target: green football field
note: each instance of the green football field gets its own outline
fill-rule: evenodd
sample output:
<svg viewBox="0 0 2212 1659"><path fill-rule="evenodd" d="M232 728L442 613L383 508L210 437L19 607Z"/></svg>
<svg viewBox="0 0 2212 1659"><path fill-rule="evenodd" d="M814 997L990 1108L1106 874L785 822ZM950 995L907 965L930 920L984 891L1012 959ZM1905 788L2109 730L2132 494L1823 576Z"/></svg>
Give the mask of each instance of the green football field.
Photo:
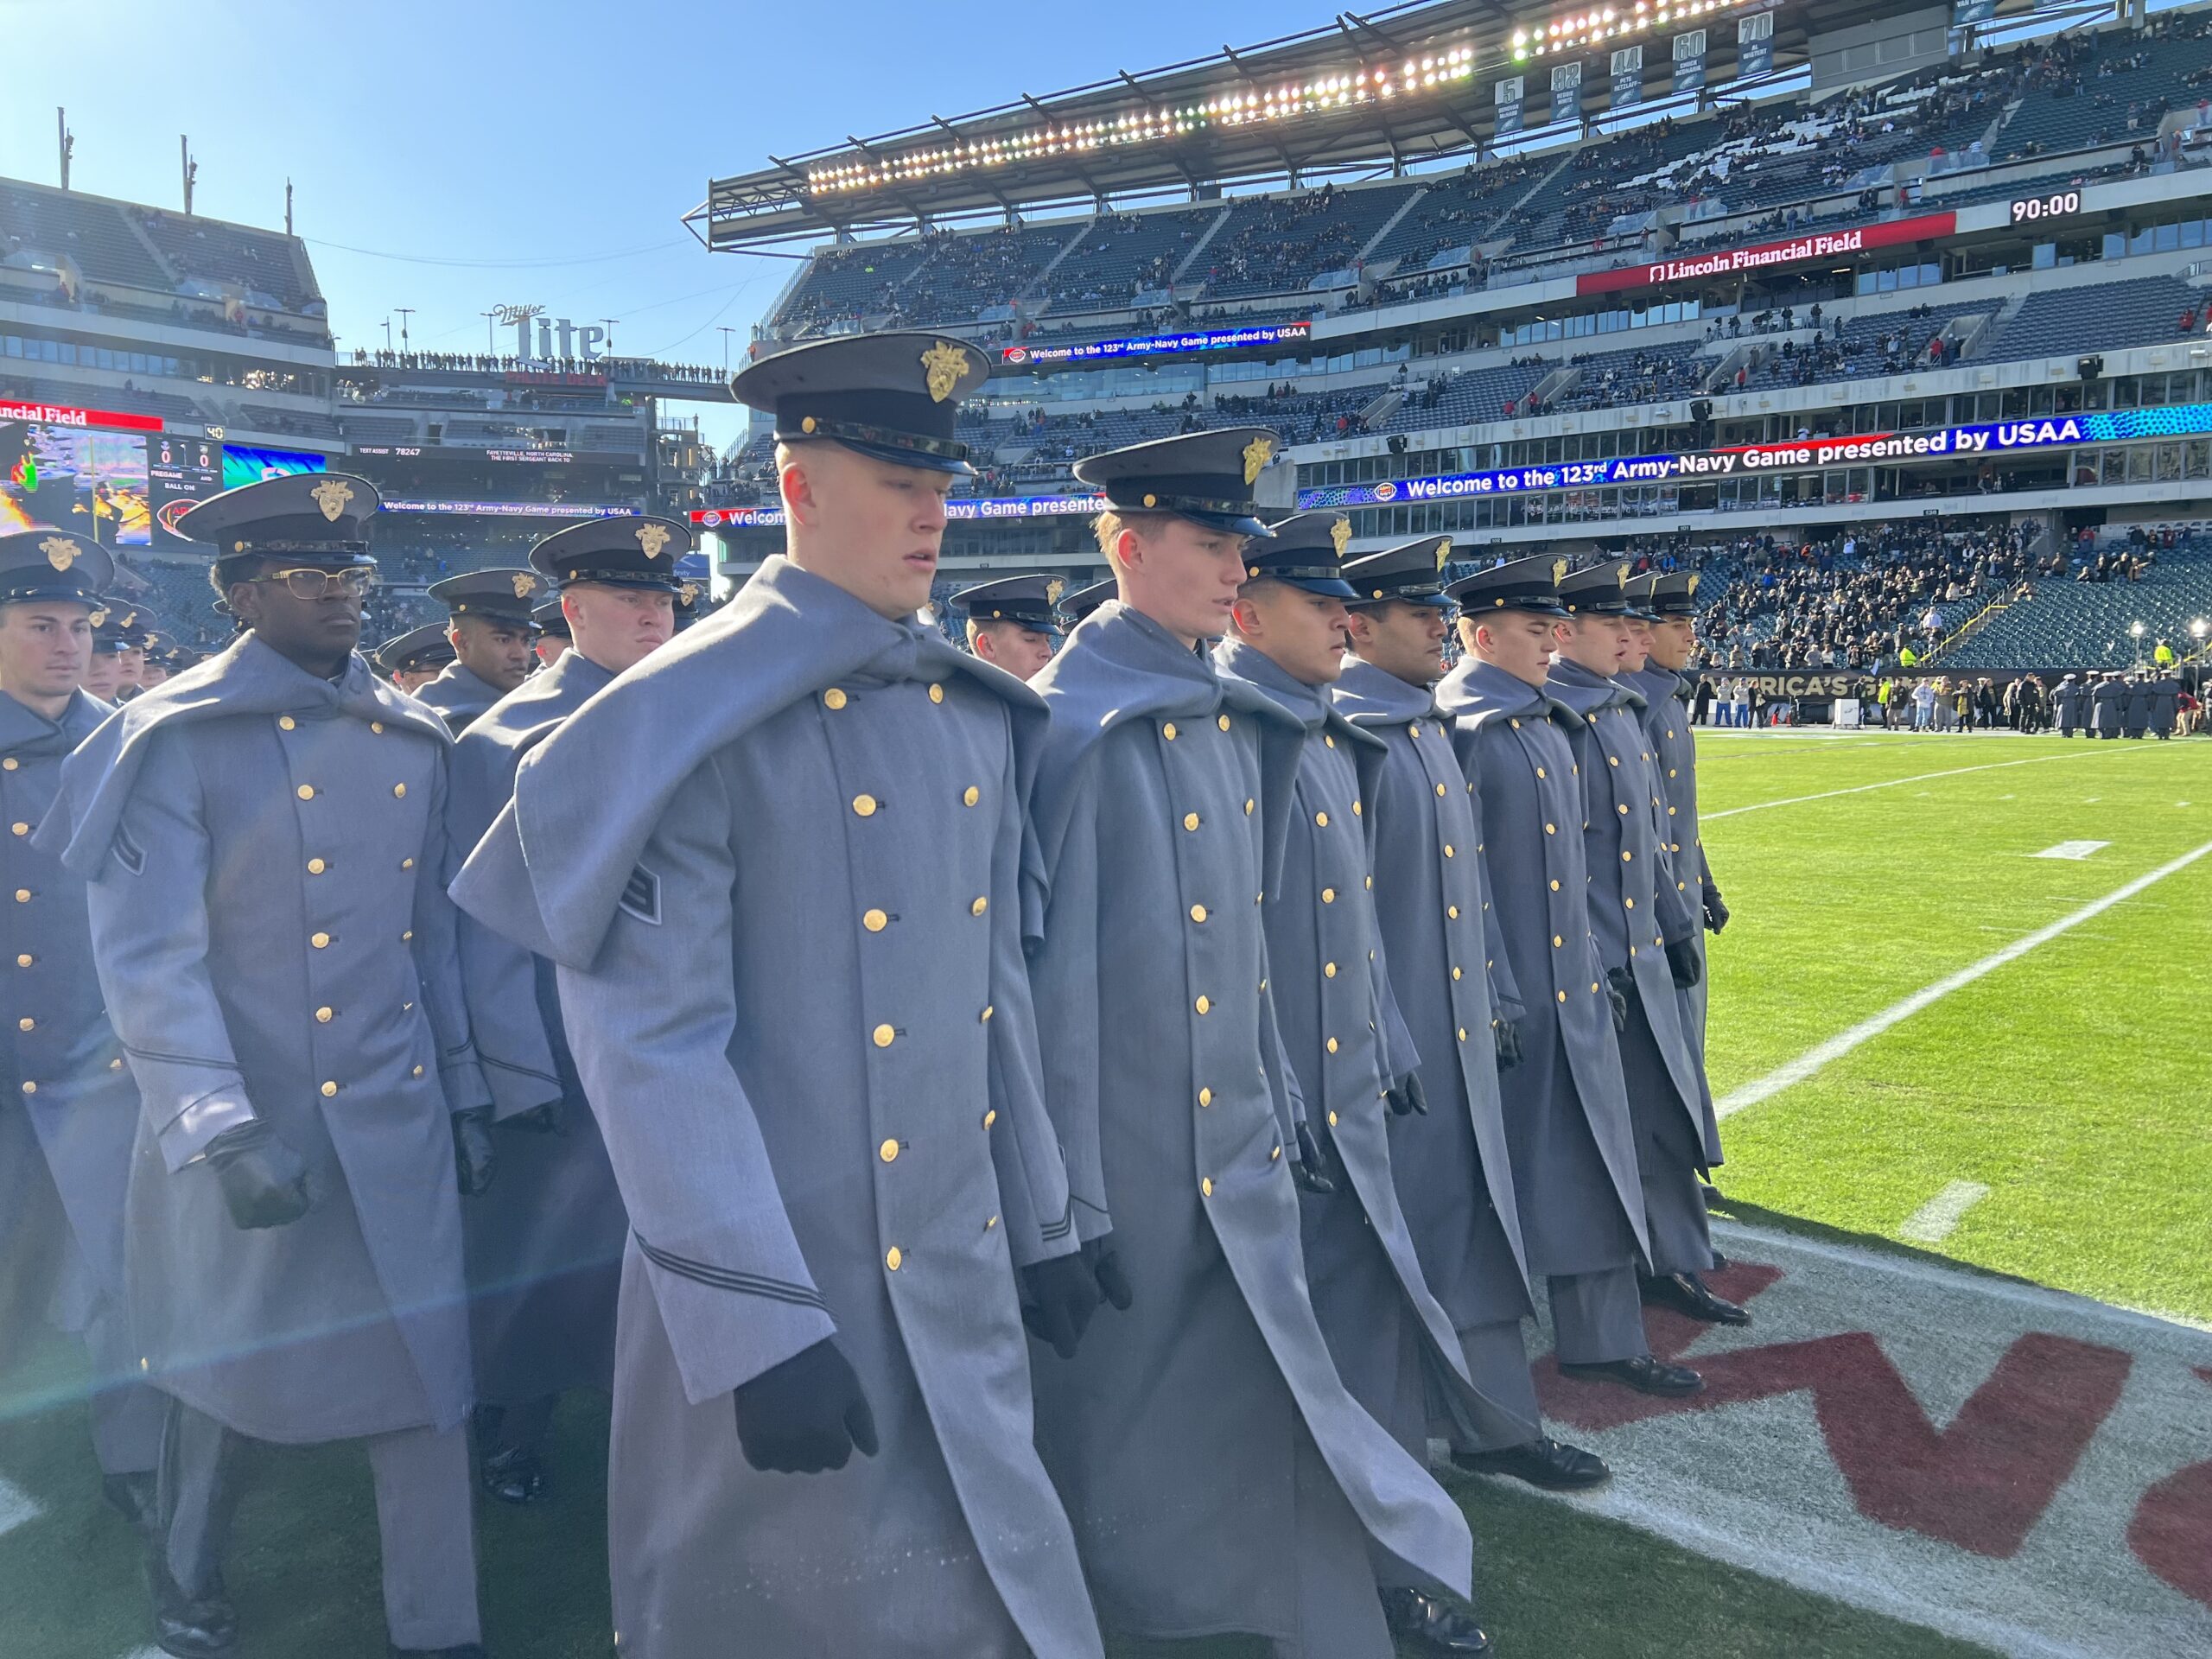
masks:
<svg viewBox="0 0 2212 1659"><path fill-rule="evenodd" d="M2212 1185L2202 1029L2212 965L2212 742L1709 733L1702 740L1707 848L1735 918L1713 947L1710 1073L1726 1116L1724 1207L1756 1223L1937 1257L2190 1321L2212 1320L2204 1197ZM1681 1654L1935 1659L1987 1650L1708 1559L1623 1523L1493 1483L1454 1483L1477 1535L1482 1612L1503 1656L1612 1659ZM71 1346L55 1341L0 1384L0 1656L13 1659L141 1659L151 1652L133 1544L98 1497ZM265 1454L242 1513L231 1571L251 1659L380 1659L385 1650L366 1468L356 1449ZM603 1559L603 1404L571 1399L558 1417L550 1496L526 1513L485 1504L479 1514L487 1640L493 1659L605 1659L612 1652ZM1152 1652L1220 1659L1252 1649L1211 1643Z"/></svg>

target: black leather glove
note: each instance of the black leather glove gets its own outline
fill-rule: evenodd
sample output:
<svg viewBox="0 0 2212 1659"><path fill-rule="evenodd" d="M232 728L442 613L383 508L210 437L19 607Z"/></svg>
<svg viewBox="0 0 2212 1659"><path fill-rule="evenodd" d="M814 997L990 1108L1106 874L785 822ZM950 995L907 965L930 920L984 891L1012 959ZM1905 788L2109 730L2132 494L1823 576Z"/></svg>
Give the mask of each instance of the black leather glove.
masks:
<svg viewBox="0 0 2212 1659"><path fill-rule="evenodd" d="M564 1102L556 1100L504 1120L504 1124L525 1132L542 1135L563 1135L566 1133L566 1109Z"/></svg>
<svg viewBox="0 0 2212 1659"><path fill-rule="evenodd" d="M1519 1065L1524 1059L1521 1035L1516 1021L1501 1018L1495 1022L1493 1028L1497 1071L1503 1071Z"/></svg>
<svg viewBox="0 0 2212 1659"><path fill-rule="evenodd" d="M1708 887L1705 891L1703 905L1705 925L1712 933L1718 934L1723 931L1730 918L1729 909L1717 892Z"/></svg>
<svg viewBox="0 0 2212 1659"><path fill-rule="evenodd" d="M1077 1254L1052 1258L1020 1268L1022 1319L1033 1336L1052 1348L1061 1359L1071 1359L1101 1300L1101 1289L1094 1269Z"/></svg>
<svg viewBox="0 0 2212 1659"><path fill-rule="evenodd" d="M479 1196L489 1188L495 1170L496 1155L489 1131L492 1121L491 1107L471 1108L451 1116L458 1190L464 1196Z"/></svg>
<svg viewBox="0 0 2212 1659"><path fill-rule="evenodd" d="M833 1339L826 1338L740 1386L733 1392L736 1422L742 1452L748 1465L761 1471L806 1473L843 1468L855 1447L871 1458L878 1453L879 1443L872 1411L856 1373Z"/></svg>
<svg viewBox="0 0 2212 1659"><path fill-rule="evenodd" d="M1408 1073L1400 1087L1389 1092L1386 1097L1390 1110L1396 1116L1417 1115L1427 1116L1428 1111L1424 1091L1417 1072Z"/></svg>
<svg viewBox="0 0 2212 1659"><path fill-rule="evenodd" d="M1127 1311L1134 1302L1131 1288L1120 1266L1109 1234L1083 1243L1080 1257L1091 1270L1102 1299L1117 1311Z"/></svg>
<svg viewBox="0 0 2212 1659"><path fill-rule="evenodd" d="M1295 1127L1296 1157L1292 1172L1297 1185L1305 1191L1317 1194L1332 1194L1338 1189L1329 1172L1329 1163L1307 1124L1301 1121Z"/></svg>
<svg viewBox="0 0 2212 1659"><path fill-rule="evenodd" d="M234 1224L242 1230L258 1230L289 1225L307 1214L311 1206L305 1162L266 1120L254 1119L217 1135L207 1145L203 1155L215 1174Z"/></svg>
<svg viewBox="0 0 2212 1659"><path fill-rule="evenodd" d="M1702 976L1702 967L1693 939L1688 938L1666 944L1664 949L1676 989L1686 989L1694 986Z"/></svg>
<svg viewBox="0 0 2212 1659"><path fill-rule="evenodd" d="M1611 1007L1611 1018L1617 1032L1625 1032L1628 1022L1630 993L1633 990L1633 980L1627 969L1616 969L1608 973L1605 982L1605 993Z"/></svg>

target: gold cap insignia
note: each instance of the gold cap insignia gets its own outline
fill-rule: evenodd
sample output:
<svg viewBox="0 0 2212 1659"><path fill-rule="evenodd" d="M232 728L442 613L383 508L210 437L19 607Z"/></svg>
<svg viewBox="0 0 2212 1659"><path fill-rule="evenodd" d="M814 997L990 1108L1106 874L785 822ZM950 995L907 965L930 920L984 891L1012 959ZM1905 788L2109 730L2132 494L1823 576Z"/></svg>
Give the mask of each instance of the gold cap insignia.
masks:
<svg viewBox="0 0 2212 1659"><path fill-rule="evenodd" d="M518 599L527 598L535 591L537 585L537 578L532 575L525 573L518 573L512 577L514 596Z"/></svg>
<svg viewBox="0 0 2212 1659"><path fill-rule="evenodd" d="M1617 585L1624 589L1630 567L1628 563L1621 563L1617 567Z"/></svg>
<svg viewBox="0 0 2212 1659"><path fill-rule="evenodd" d="M1447 562L1452 543L1449 537L1440 538L1435 550L1435 569L1440 573Z"/></svg>
<svg viewBox="0 0 2212 1659"><path fill-rule="evenodd" d="M700 592L699 583L688 581L682 584L679 594L680 601L683 604L690 605L695 602Z"/></svg>
<svg viewBox="0 0 2212 1659"><path fill-rule="evenodd" d="M638 527L635 532L636 537L648 560L658 558L670 538L670 533L664 526L656 524L645 524Z"/></svg>
<svg viewBox="0 0 2212 1659"><path fill-rule="evenodd" d="M1331 535L1336 554L1341 558L1351 537L1351 528L1348 518L1338 517L1332 525Z"/></svg>
<svg viewBox="0 0 2212 1659"><path fill-rule="evenodd" d="M1555 587L1565 581L1569 572L1569 562L1564 558L1554 560L1552 573L1552 581Z"/></svg>
<svg viewBox="0 0 2212 1659"><path fill-rule="evenodd" d="M969 360L965 353L950 342L939 341L923 354L920 360L927 376L927 388L933 401L941 403L951 397L957 389L968 368Z"/></svg>
<svg viewBox="0 0 2212 1659"><path fill-rule="evenodd" d="M1698 574L1693 573L1688 578L1686 591L1688 594L1694 595L1697 589L1700 578Z"/></svg>
<svg viewBox="0 0 2212 1659"><path fill-rule="evenodd" d="M109 613L105 607L93 609L87 619L91 626L96 629L105 625Z"/></svg>
<svg viewBox="0 0 2212 1659"><path fill-rule="evenodd" d="M353 498L354 493L349 485L339 480L325 480L314 486L310 493L327 521L335 523Z"/></svg>
<svg viewBox="0 0 2212 1659"><path fill-rule="evenodd" d="M75 543L57 535L48 538L40 543L41 550L56 572L67 572L79 554Z"/></svg>
<svg viewBox="0 0 2212 1659"><path fill-rule="evenodd" d="M1065 590L1065 583L1064 579L1056 577L1049 580L1046 586L1046 601L1048 607L1057 607Z"/></svg>
<svg viewBox="0 0 2212 1659"><path fill-rule="evenodd" d="M1275 442L1272 436L1263 435L1253 440L1242 452L1243 466L1243 482L1248 487L1254 483L1273 456Z"/></svg>

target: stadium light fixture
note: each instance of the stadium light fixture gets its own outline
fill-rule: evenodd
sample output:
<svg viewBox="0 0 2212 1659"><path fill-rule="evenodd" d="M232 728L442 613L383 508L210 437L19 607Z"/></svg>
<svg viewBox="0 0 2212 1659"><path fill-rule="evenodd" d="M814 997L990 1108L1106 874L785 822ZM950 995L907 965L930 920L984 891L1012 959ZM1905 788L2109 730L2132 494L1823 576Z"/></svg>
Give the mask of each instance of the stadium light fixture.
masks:
<svg viewBox="0 0 2212 1659"><path fill-rule="evenodd" d="M1514 62L1611 46L1662 29L1688 25L1713 14L1739 9L1750 0L1632 0L1632 3L1602 6L1515 31L1510 41Z"/></svg>
<svg viewBox="0 0 2212 1659"><path fill-rule="evenodd" d="M1475 48L1465 45L1382 64L1352 63L1329 73L1262 88L1241 86L1178 105L1155 105L1109 116L1039 124L1014 131L807 168L807 188L817 195L874 189L1050 157L1173 141L1194 132L1307 121L1355 108L1417 95L1469 81L1475 76Z"/></svg>

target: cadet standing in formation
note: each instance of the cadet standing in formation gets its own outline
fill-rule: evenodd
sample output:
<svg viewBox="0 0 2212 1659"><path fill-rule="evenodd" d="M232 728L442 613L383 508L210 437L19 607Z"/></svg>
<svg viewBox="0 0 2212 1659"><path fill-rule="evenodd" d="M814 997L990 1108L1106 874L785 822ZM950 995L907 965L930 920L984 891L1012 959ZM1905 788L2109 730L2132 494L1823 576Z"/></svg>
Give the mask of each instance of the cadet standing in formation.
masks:
<svg viewBox="0 0 2212 1659"><path fill-rule="evenodd" d="M1365 802L1375 851L1375 902L1395 998L1419 1052L1427 1111L1392 1120L1392 1160L1400 1195L1427 1279L1453 1324L1472 1384L1508 1414L1473 1436L1459 1422L1444 1421L1456 1465L1478 1472L1509 1475L1550 1490L1581 1489L1604 1482L1610 1471L1596 1455L1544 1436L1521 1324L1534 1313L1499 1086L1499 1070L1519 1064L1521 1007L1490 893L1489 859L1477 799L1463 772L1433 687L1442 672L1447 600L1441 575L1451 538L1429 537L1351 562L1344 573L1355 591L1349 622L1353 654L1334 690L1338 710L1386 745L1386 759Z"/></svg>
<svg viewBox="0 0 2212 1659"><path fill-rule="evenodd" d="M448 638L457 658L435 677L416 689L413 696L439 714L456 737L495 702L520 685L535 664L531 645L536 629L531 613L546 584L535 570L502 568L480 570L449 577L429 587L429 597L448 606L452 616Z"/></svg>
<svg viewBox="0 0 2212 1659"><path fill-rule="evenodd" d="M2052 693L2060 736L2072 738L2082 721L2085 696L2084 687L2076 674L2069 671L2062 679Z"/></svg>
<svg viewBox="0 0 2212 1659"><path fill-rule="evenodd" d="M2105 672L2096 677L2088 692L2090 734L2100 739L2117 738L2120 733L2127 696L2121 677L2113 672Z"/></svg>
<svg viewBox="0 0 2212 1659"><path fill-rule="evenodd" d="M531 613L531 620L537 631L532 649L541 667L549 669L556 665L572 644L571 629L562 601L557 596L537 606ZM671 620L671 638L674 625Z"/></svg>
<svg viewBox="0 0 2212 1659"><path fill-rule="evenodd" d="M1267 696L1218 674L1197 645L1223 632L1246 576L1245 542L1265 535L1252 495L1276 441L1264 429L1233 429L1154 442L1079 461L1076 473L1107 497L1096 533L1121 592L1084 622L1037 681L1052 715L1032 804L1042 870L1024 914L1051 1105L1069 1163L1077 1227L1115 1313L1102 1314L1078 1365L1044 1365L1038 1376L1039 1440L1070 1509L1103 1622L1134 1636L1258 1633L1300 1659L1370 1659L1393 1650L1368 1553L1370 1539L1433 1585L1467 1594L1472 1548L1464 1519L1427 1473L1345 1391L1316 1320L1303 1269L1295 1168L1310 1191L1325 1184L1277 1033L1261 904L1278 873L1304 729Z"/></svg>
<svg viewBox="0 0 2212 1659"><path fill-rule="evenodd" d="M1106 601L1117 596L1118 582L1110 577L1071 593L1065 593L1056 606L1056 615L1064 632L1071 631Z"/></svg>
<svg viewBox="0 0 2212 1659"><path fill-rule="evenodd" d="M380 644L368 655L372 664L400 690L412 696L457 659L446 625L434 623L410 629Z"/></svg>
<svg viewBox="0 0 2212 1659"><path fill-rule="evenodd" d="M464 1215L472 1300L480 1483L489 1494L510 1503L531 1503L543 1488L540 1449L557 1395L575 1388L612 1389L617 1293L628 1224L603 1143L566 1042L552 964L465 915L460 920L460 954L473 1033L495 1108L500 1181ZM454 746L449 816L455 847L474 848L512 798L520 762L594 694L673 637L677 559L691 547L688 529L651 517L590 519L543 539L530 556L542 588L559 592L564 632L576 630L579 644L474 721Z"/></svg>
<svg viewBox="0 0 2212 1659"><path fill-rule="evenodd" d="M1278 522L1244 551L1247 580L1230 613L1230 632L1213 657L1224 680L1249 684L1281 706L1305 728L1281 867L1262 910L1273 994L1286 1059L1335 1192L1301 1194L1305 1263L1315 1314L1346 1389L1423 1465L1432 1395L1464 1440L1520 1432L1509 1413L1480 1396L1468 1377L1453 1326L1427 1284L1395 1185L1388 1119L1427 1111L1414 1039L1400 1014L1380 946L1365 807L1385 759L1383 741L1356 728L1333 709L1327 690L1342 672L1349 588L1338 563L1351 524L1341 513L1312 511ZM1433 1654L1487 1654L1491 1646L1478 1625L1384 1552L1374 1555L1391 1633Z"/></svg>
<svg viewBox="0 0 2212 1659"><path fill-rule="evenodd" d="M295 1444L365 1439L377 1488L389 1634L402 1651L474 1655L479 1639L465 1427L470 1388L458 1193L488 1179L483 1081L467 1039L447 895L446 733L423 708L377 682L355 649L372 562L365 549L374 487L341 474L302 474L245 486L194 507L179 531L219 547L213 579L247 632L221 656L128 705L72 756L37 843L86 880L99 980L143 1102L128 1206L128 1268L136 1339L169 1405L160 1492L167 1572L156 1590L162 1640L172 1654L226 1653L237 1637L221 1569L235 1491L238 1437Z"/></svg>
<svg viewBox="0 0 2212 1659"><path fill-rule="evenodd" d="M1644 1335L1636 1271L1649 1260L1643 1192L1618 1039L1628 1010L1607 977L1592 925L1593 883L1582 832L1587 810L1573 734L1585 722L1548 689L1551 654L1572 619L1559 594L1567 562L1541 556L1514 561L1461 580L1446 591L1462 605L1461 635L1469 656L1439 684L1439 704L1453 716L1459 759L1477 791L1504 957L1524 1011L1519 1034L1520 1064L1501 1076L1510 1160L1529 1270L1547 1277L1561 1371L1569 1377L1612 1381L1647 1393L1694 1394L1703 1383L1694 1370L1656 1360Z"/></svg>
<svg viewBox="0 0 2212 1659"><path fill-rule="evenodd" d="M138 1096L107 1015L94 964L83 880L29 840L57 794L63 760L111 712L79 687L91 655L93 615L113 572L110 554L88 539L61 531L40 530L0 537L0 810L9 831L0 844L4 887L12 895L12 955L0 1012L9 1083L0 1116L0 1353L18 1354L62 1278L67 1326L81 1334L92 1361L92 1436L107 1497L143 1535L152 1534L163 1402L141 1381L125 1305L124 1198L138 1122Z"/></svg>
<svg viewBox="0 0 2212 1659"><path fill-rule="evenodd" d="M955 594L952 602L966 617L965 633L969 651L980 659L993 664L1026 682L1033 679L1051 658L1058 640L1055 611L1065 585L1060 578L1033 575L999 579Z"/></svg>
<svg viewBox="0 0 2212 1659"><path fill-rule="evenodd" d="M1068 1354L1098 1297L1070 1224L1067 1179L1045 1110L1020 938L1021 793L1045 719L1034 694L921 627L955 478L969 472L953 433L960 393L982 385L988 364L973 346L925 334L826 340L761 360L736 378L741 400L773 412L789 556L769 558L731 605L587 702L519 767L514 798L454 887L476 918L556 963L569 1038L632 1221L620 1310L609 1494L615 1621L625 1654L688 1659L741 1642L765 1654L1085 1657L1103 1650L1066 1517L1033 1448L1024 1310Z"/></svg>

